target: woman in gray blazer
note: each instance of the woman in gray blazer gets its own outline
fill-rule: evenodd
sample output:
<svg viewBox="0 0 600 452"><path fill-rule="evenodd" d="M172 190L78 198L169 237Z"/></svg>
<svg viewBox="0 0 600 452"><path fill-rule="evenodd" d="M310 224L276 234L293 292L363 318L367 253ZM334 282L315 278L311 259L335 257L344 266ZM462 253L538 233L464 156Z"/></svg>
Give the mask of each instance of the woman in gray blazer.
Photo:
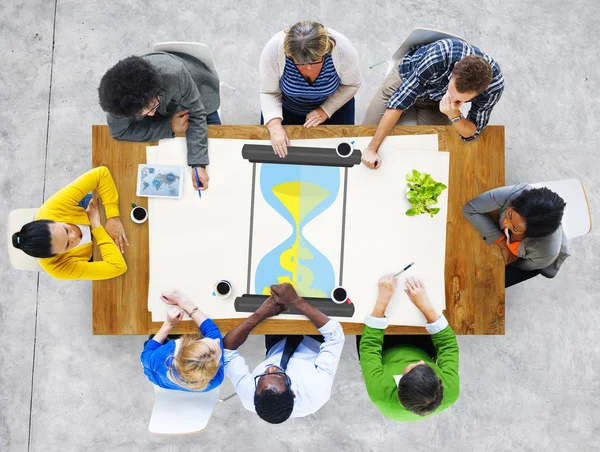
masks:
<svg viewBox="0 0 600 452"><path fill-rule="evenodd" d="M550 278L555 276L563 261L568 256L566 248L567 240L561 226L562 217L566 204L560 196L546 188L535 188L526 184L518 184L490 190L476 197L464 206L463 213L480 234L487 244L495 244L500 248L506 265L505 276L505 288L541 274ZM497 223L489 216L490 212L499 212L499 219Z"/></svg>

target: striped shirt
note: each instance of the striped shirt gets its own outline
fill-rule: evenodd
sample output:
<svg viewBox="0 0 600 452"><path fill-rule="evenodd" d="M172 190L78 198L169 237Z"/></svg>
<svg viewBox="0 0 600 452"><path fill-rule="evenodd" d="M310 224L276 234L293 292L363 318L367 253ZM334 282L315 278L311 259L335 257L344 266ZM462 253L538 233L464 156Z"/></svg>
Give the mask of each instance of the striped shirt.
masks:
<svg viewBox="0 0 600 452"><path fill-rule="evenodd" d="M282 104L284 108L292 113L299 115L306 115L323 104L327 98L335 92L340 84L340 79L338 74L335 69L331 55L326 55L323 62L322 69L313 83L309 84L304 78L290 57L286 57L285 66L283 73L280 79L280 86L282 93Z"/></svg>
<svg viewBox="0 0 600 452"><path fill-rule="evenodd" d="M476 47L456 38L439 40L424 46L411 48L406 54L398 68L402 80L401 84L388 101L387 108L400 109L404 111L413 106L417 99L440 101L446 92L453 70L454 64L466 56L473 54L483 57L491 64L493 76L491 84L485 91L472 99L471 106L467 119L474 123L477 129L474 136L462 139L469 141L478 136L487 124L492 110L501 97L504 87L504 80L499 65L489 56Z"/></svg>

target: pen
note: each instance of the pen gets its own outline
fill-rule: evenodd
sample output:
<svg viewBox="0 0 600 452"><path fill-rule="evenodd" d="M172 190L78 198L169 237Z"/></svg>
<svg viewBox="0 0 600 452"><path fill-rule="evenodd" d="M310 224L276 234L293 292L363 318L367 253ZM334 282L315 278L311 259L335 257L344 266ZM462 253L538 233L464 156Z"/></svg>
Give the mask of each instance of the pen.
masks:
<svg viewBox="0 0 600 452"><path fill-rule="evenodd" d="M197 167L194 167L195 175L197 184L199 188L203 186L202 185L199 179L198 170L197 172ZM202 197L200 188L199 190L198 188L198 193L200 199Z"/></svg>
<svg viewBox="0 0 600 452"><path fill-rule="evenodd" d="M400 271L398 273L394 274L394 278L398 277L401 274L407 270L412 266L414 265L414 262L412 262L409 264L404 268Z"/></svg>

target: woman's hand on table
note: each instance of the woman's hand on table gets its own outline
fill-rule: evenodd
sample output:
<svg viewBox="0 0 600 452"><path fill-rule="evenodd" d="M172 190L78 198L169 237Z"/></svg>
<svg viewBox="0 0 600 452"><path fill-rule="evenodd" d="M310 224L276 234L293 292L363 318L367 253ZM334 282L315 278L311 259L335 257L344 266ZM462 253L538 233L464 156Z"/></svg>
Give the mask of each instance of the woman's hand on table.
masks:
<svg viewBox="0 0 600 452"><path fill-rule="evenodd" d="M101 226L100 212L97 200L92 199L89 203L86 209L86 213L90 222L90 226L92 230L97 228L97 227Z"/></svg>
<svg viewBox="0 0 600 452"><path fill-rule="evenodd" d="M280 158L284 158L288 152L286 147L290 145L290 141L284 128L281 124L281 118L274 118L266 125L269 131L273 149L274 151Z"/></svg>
<svg viewBox="0 0 600 452"><path fill-rule="evenodd" d="M172 326L178 323L182 320L184 315L184 311L181 309L177 307L173 307L168 310L166 322L167 323L171 326Z"/></svg>
<svg viewBox="0 0 600 452"><path fill-rule="evenodd" d="M184 296L177 291L173 290L174 291L163 292L160 297L163 302L170 305L177 306L183 310L188 313L192 311L195 307L191 302L187 300Z"/></svg>
<svg viewBox="0 0 600 452"><path fill-rule="evenodd" d="M114 217L107 220L105 228L110 237L114 240L115 243L119 248L122 253L124 253L125 245L129 246L129 243L121 221L119 217Z"/></svg>
<svg viewBox="0 0 600 452"><path fill-rule="evenodd" d="M315 127L321 124L330 118L328 116L320 106L310 112L306 116L306 120L304 124L305 128Z"/></svg>

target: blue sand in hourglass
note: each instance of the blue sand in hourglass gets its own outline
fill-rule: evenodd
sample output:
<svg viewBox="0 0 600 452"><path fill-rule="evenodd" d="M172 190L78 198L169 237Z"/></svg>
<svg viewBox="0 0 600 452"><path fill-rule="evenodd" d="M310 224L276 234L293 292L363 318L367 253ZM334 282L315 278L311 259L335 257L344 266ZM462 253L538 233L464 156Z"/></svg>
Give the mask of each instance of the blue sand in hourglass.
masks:
<svg viewBox="0 0 600 452"><path fill-rule="evenodd" d="M255 293L270 295L269 285L290 282L301 296L327 298L336 283L334 270L331 261L302 236L302 231L304 226L331 206L337 198L340 188L340 168L330 167L272 164L263 164L260 173L260 182L261 192L266 202L292 226L292 235L263 257L258 264L255 276Z"/></svg>

